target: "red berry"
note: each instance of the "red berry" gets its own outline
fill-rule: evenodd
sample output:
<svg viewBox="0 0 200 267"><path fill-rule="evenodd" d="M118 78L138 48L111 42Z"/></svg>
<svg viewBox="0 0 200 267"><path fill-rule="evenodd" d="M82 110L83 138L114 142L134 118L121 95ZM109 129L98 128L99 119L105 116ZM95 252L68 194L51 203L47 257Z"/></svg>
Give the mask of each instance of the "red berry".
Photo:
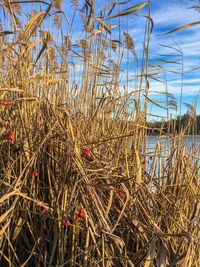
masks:
<svg viewBox="0 0 200 267"><path fill-rule="evenodd" d="M78 217L85 218L86 214L85 216L85 211L84 210L80 208L78 211Z"/></svg>
<svg viewBox="0 0 200 267"><path fill-rule="evenodd" d="M6 108L9 108L13 105L11 103L7 102L1 102L0 104Z"/></svg>
<svg viewBox="0 0 200 267"><path fill-rule="evenodd" d="M8 140L12 142L10 143L14 143L15 142L14 133L11 131L9 131L8 134Z"/></svg>
<svg viewBox="0 0 200 267"><path fill-rule="evenodd" d="M84 158L90 158L91 156L90 152L88 148L84 148L82 151L81 157Z"/></svg>
<svg viewBox="0 0 200 267"><path fill-rule="evenodd" d="M91 178L90 182L91 180L91 184L95 185L95 184L99 183L98 182L96 178Z"/></svg>
<svg viewBox="0 0 200 267"><path fill-rule="evenodd" d="M64 221L66 222L63 222L63 225L66 227L70 226L72 224L68 221Z"/></svg>
<svg viewBox="0 0 200 267"><path fill-rule="evenodd" d="M38 177L39 173L38 175L38 171L37 168L35 168L33 173L34 177Z"/></svg>
<svg viewBox="0 0 200 267"><path fill-rule="evenodd" d="M75 219L76 222L78 222L82 220L82 218L78 216L76 216Z"/></svg>

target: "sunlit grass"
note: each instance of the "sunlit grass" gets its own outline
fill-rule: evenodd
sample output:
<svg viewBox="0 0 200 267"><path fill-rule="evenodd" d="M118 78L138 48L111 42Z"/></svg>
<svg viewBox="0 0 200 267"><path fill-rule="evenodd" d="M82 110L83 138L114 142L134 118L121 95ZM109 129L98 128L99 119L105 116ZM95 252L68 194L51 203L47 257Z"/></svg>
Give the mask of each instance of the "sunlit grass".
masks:
<svg viewBox="0 0 200 267"><path fill-rule="evenodd" d="M70 42L70 30L67 36L62 36L62 44L57 39L53 29L47 29L47 24L53 22L60 26L60 19L66 19L60 11L62 1L52 1L57 17L53 16L52 6L46 4L45 11L34 10L26 24L20 20L21 7L20 3L13 5L8 1L1 5L12 24L14 34L1 30L0 49L1 70L0 75L0 205L0 266L132 266L199 266L198 230L199 168L199 151L187 151L182 142L184 136L189 134L188 129L195 126L195 112L191 113L188 123L180 126L179 133L170 124L169 131L164 131L161 124L157 130L158 140L153 151L149 152L146 139L148 131L151 126L147 120L148 112L148 103L158 105L149 97L148 77L150 76L148 62L148 47L152 25L152 21L147 17L147 25L142 70L137 65L138 60L133 38L126 32L123 40L113 40L111 22L94 16L94 1L85 2L86 8L81 11L85 25L85 39L81 39L76 45ZM123 59L129 63L131 58L136 66L135 89L131 90L126 86L120 86ZM111 6L109 17L120 18L134 13L149 4L146 3L121 11ZM159 140L163 132L170 141L169 154L164 151ZM76 11L78 1L72 1Z"/></svg>

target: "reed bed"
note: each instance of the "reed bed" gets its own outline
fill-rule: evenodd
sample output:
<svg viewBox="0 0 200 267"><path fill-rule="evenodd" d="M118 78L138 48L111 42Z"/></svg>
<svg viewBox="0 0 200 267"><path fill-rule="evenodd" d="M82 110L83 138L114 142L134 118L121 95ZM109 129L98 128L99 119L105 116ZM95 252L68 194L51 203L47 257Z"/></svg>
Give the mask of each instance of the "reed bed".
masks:
<svg viewBox="0 0 200 267"><path fill-rule="evenodd" d="M155 266L159 267L172 266L198 267L200 263L199 246L199 149L187 151L182 139L195 122L195 115L191 114L189 123L179 132L168 133L167 138L171 140L167 156L158 138L155 150L148 152L146 138L149 128L147 106L150 101L148 80L151 75L148 64L148 47L150 40L152 21L147 17L147 21L143 64L139 75L138 60L134 41L127 31L121 41L112 39L112 17L119 20L136 12L149 4L148 2L128 9L123 6L123 10L116 9L116 3L96 17L94 1L86 1L81 13L84 21L85 37L74 44L71 39L73 25L61 10L61 1L52 1L52 5L40 1L40 9L33 9L34 5L38 6L38 1L27 1L29 6L28 10L22 10L23 1L4 1L1 6L11 22L12 32L3 26L0 35L0 58L1 62L0 81L0 226L0 266L41 266L79 266L104 267L115 266L146 267ZM126 54L136 67L135 85L131 87L129 81L123 88L120 83L122 64ZM63 21L69 26L67 35L62 34L62 42L56 39L58 31L54 32L49 25L53 23L61 30ZM20 14L31 11L27 21L20 20ZM78 13L78 1L72 1L75 18ZM104 19L109 15L109 20Z"/></svg>

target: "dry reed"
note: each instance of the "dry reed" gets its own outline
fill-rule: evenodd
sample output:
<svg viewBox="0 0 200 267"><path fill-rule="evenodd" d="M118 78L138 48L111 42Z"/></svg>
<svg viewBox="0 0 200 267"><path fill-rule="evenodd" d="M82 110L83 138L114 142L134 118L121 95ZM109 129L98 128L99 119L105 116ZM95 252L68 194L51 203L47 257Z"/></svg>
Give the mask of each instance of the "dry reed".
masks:
<svg viewBox="0 0 200 267"><path fill-rule="evenodd" d="M141 108L140 97L144 92L140 80L138 88L122 91L120 85L120 73L125 48L130 49L137 57L132 37L126 32L124 43L120 40L112 40L112 26L103 17L96 19L94 13L94 1L85 1L85 6L82 10L85 22L86 36L74 44L70 37L72 32L62 37L62 44L57 42L52 32L45 29L45 21L54 22L60 27L61 12L53 17L50 6L44 11L35 13L25 25L21 20L22 28L19 32L15 30L17 15L21 14L19 2L13 5L8 1L1 5L12 21L14 35L3 29L0 36L0 52L1 60L0 83L0 203L0 266L89 266L94 267L125 266L129 267L174 266L198 267L200 263L199 246L199 183L199 151L186 151L186 146L181 144L184 135L195 121L192 117L189 123L180 133L168 134L167 139L170 143L170 151L166 158L160 140L162 133L162 128L155 150L149 154L144 139L149 128L146 111ZM118 13L112 8L113 17L127 16L148 5L144 4ZM135 79L147 79L150 75L148 67L143 66L141 73ZM62 1L51 1L56 10L61 10ZM147 93L143 101L151 101ZM77 9L78 1L71 1ZM145 90L149 90L147 80ZM151 31L145 31L148 36ZM134 105L133 111L129 108Z"/></svg>

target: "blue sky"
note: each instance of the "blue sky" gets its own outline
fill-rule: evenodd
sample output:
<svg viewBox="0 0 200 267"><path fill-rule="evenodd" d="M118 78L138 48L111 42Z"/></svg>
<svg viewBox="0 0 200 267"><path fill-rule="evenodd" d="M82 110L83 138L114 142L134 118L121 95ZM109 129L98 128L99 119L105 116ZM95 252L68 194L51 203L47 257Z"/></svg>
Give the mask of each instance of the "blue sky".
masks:
<svg viewBox="0 0 200 267"><path fill-rule="evenodd" d="M200 13L190 7L198 3L198 0L194 1L188 0L151 0L151 17L154 22L154 26L151 38L149 61L154 67L165 68L166 72L156 76L156 79L161 81L150 80L150 95L151 99L156 101L160 100L165 101L161 93L166 91L166 84L162 82L167 80L167 91L172 94L177 99L178 107L177 115L180 111L180 95L182 86L183 97L182 102L193 103L195 98L196 103L200 102L197 98L200 88L200 64L200 25L193 27L167 35L165 33L177 27L200 20ZM145 27L145 19L131 14L128 19L128 32L134 40L138 57L140 62L142 56L144 31ZM83 24L77 10L73 25L72 40L75 43L86 35L82 32ZM75 10L71 7L71 1L65 0L63 3L63 10L71 22ZM95 0L95 15L99 17L99 11L113 2L110 0ZM127 17L121 17L121 31L123 40L123 32L127 30ZM128 7L145 2L132 0L126 5L120 5L120 9L123 10ZM129 79L134 78L135 71L132 56L129 71ZM160 114L164 114L164 111L153 105L149 106L151 111ZM112 35L112 39L117 39L119 27L116 27ZM174 49L166 48L166 46L171 46L182 50L183 57ZM147 14L147 7L139 11L138 14L143 15ZM129 90L132 90L135 81L129 81ZM122 84L125 83L126 75L122 74L121 80ZM67 23L63 21L64 31L69 29ZM113 19L112 22L114 25L118 25L118 19ZM181 108L182 113L187 112L184 104ZM79 0L79 8L83 6L83 0ZM197 106L197 113L200 114L200 103ZM123 67L126 73L126 60L124 60ZM118 13L116 6L112 14ZM176 60L178 64L166 62ZM182 76L182 66L181 64L183 58L183 74ZM197 68L197 70L191 72L192 68ZM152 67L152 72L156 71ZM170 111L175 115L175 111ZM57 30L52 28L54 32ZM122 0L121 2L126 2Z"/></svg>

